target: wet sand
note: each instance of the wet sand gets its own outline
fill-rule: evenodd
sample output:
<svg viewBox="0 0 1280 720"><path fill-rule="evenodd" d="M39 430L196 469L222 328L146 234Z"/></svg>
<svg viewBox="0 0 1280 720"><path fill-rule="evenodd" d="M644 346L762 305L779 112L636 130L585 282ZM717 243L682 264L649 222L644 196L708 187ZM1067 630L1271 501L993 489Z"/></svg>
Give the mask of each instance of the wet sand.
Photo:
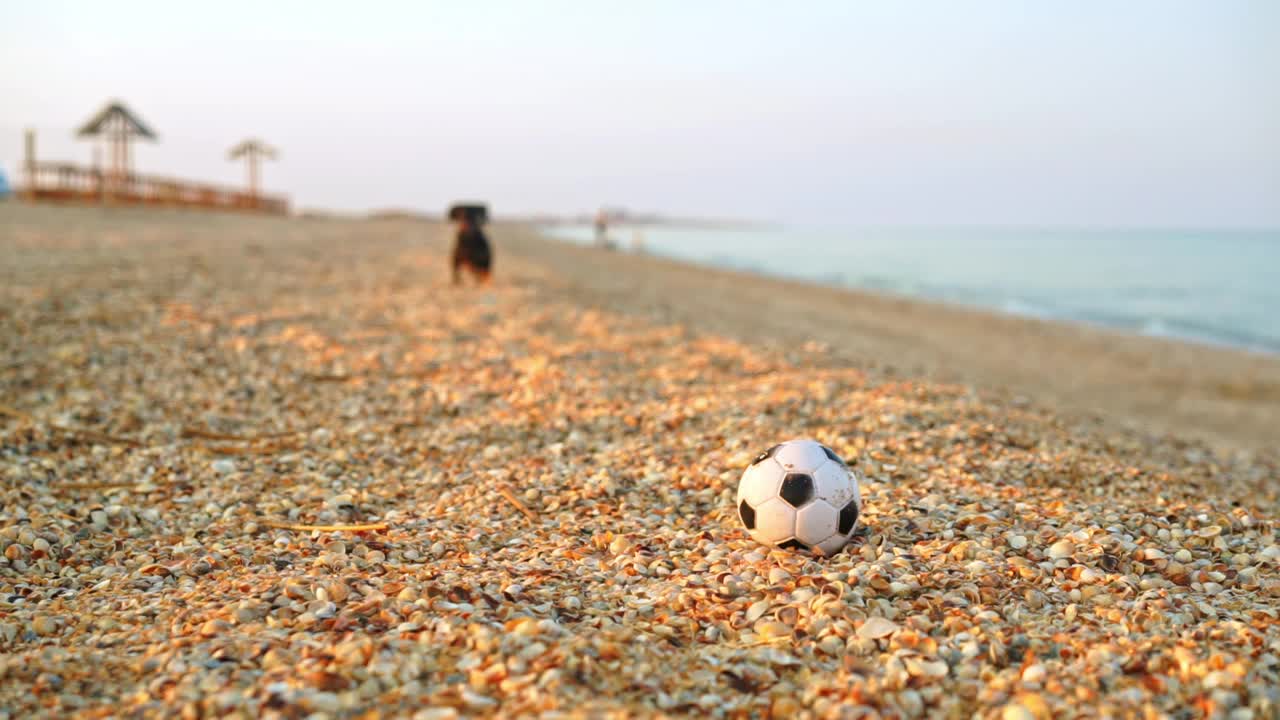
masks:
<svg viewBox="0 0 1280 720"><path fill-rule="evenodd" d="M1094 327L1004 315L929 302L700 267L661 258L606 251L542 239L530 231L512 228L504 236L509 251L553 265L567 289L611 308L647 314L751 342L797 343L816 340L859 367L874 368L900 376L969 383L985 391L1006 393L1080 417L1098 418L1116 426L1207 441L1221 450L1276 451L1280 446L1280 357L1155 338L1134 336Z"/></svg>
<svg viewBox="0 0 1280 720"><path fill-rule="evenodd" d="M897 318L930 318L897 333L853 296L548 244L523 230L497 227L497 280L490 288L451 288L441 228L408 221L345 222L0 206L0 717L869 717L1274 716L1280 704L1280 545L1276 544L1277 466L1268 454L1214 454L1206 445L1061 412L1045 401L912 375L914 361L860 365L851 353L908 345L925 327L1000 326L1003 322L902 304ZM754 544L740 526L733 501L740 472L763 448L798 435L816 438L862 469L863 524L845 551L829 558ZM827 346L787 341L823 327ZM780 297L769 310L751 299Z"/></svg>

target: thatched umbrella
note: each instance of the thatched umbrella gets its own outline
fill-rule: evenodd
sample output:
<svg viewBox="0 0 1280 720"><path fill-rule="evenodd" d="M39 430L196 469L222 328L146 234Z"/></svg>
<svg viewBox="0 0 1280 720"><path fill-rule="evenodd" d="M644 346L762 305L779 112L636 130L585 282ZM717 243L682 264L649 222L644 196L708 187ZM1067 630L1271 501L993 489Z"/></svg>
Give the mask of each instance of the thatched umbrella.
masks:
<svg viewBox="0 0 1280 720"><path fill-rule="evenodd" d="M275 160L278 156L278 151L267 145L263 141L255 139L246 139L232 148L229 152L229 159L234 160L244 158L247 165L249 191L251 196L257 197L259 193L260 164L262 159Z"/></svg>
<svg viewBox="0 0 1280 720"><path fill-rule="evenodd" d="M158 139L156 134L120 101L111 101L78 130L77 137L103 137L110 149L111 160L110 175L117 178L127 177L132 173L129 143L135 137L153 141Z"/></svg>

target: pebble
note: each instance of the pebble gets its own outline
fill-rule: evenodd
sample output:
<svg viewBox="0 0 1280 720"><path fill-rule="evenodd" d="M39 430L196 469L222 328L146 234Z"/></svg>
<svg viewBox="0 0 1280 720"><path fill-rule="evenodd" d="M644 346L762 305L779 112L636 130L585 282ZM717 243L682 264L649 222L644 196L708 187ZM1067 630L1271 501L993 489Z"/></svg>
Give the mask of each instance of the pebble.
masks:
<svg viewBox="0 0 1280 720"><path fill-rule="evenodd" d="M497 702L493 699L487 696L472 691L468 689L464 689L461 694L462 699L468 709L475 711L481 711L490 709L496 706Z"/></svg>
<svg viewBox="0 0 1280 720"><path fill-rule="evenodd" d="M1012 703L1007 705L1002 709L1001 714L1002 720L1037 720L1036 716L1027 708L1023 705L1018 703Z"/></svg>
<svg viewBox="0 0 1280 720"><path fill-rule="evenodd" d="M456 709L449 707L443 707L441 708L427 708L418 711L412 716L413 720L454 720L460 716Z"/></svg>
<svg viewBox="0 0 1280 720"><path fill-rule="evenodd" d="M224 621L217 619L212 619L205 622L200 629L200 634L205 637L215 637L228 631L231 626Z"/></svg>
<svg viewBox="0 0 1280 720"><path fill-rule="evenodd" d="M1039 684L1043 682L1046 676L1046 671L1043 665L1039 664L1033 664L1024 668L1021 674L1022 682L1029 683Z"/></svg>
<svg viewBox="0 0 1280 720"><path fill-rule="evenodd" d="M211 464L212 470L220 475L226 475L235 472L237 468L235 461L230 459L223 458L215 461Z"/></svg>

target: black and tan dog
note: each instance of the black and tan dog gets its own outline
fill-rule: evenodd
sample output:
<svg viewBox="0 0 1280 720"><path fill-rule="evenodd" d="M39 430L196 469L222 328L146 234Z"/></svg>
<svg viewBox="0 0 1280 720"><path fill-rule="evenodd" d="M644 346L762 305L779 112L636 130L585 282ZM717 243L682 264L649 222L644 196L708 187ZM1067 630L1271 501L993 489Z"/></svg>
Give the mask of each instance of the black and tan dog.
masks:
<svg viewBox="0 0 1280 720"><path fill-rule="evenodd" d="M457 223L458 229L456 234L452 257L452 278L455 285L461 283L461 272L464 267L470 272L480 285L489 282L493 265L493 252L487 237L481 228L488 218L486 205L453 205L449 211L449 219Z"/></svg>

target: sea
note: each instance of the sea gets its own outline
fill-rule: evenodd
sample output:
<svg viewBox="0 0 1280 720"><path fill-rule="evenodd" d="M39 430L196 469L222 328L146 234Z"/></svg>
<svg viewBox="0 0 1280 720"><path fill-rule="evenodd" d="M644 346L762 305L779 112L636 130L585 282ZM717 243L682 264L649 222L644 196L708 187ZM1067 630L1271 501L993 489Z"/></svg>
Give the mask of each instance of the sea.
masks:
<svg viewBox="0 0 1280 720"><path fill-rule="evenodd" d="M1280 355L1280 229L1053 229L1031 228L792 228L728 229L668 226L610 227L609 236L624 253L640 244L645 252L712 266L969 306L1018 315L1085 323L1143 335L1171 338ZM583 244L595 242L592 227L564 225L544 228L550 236Z"/></svg>

